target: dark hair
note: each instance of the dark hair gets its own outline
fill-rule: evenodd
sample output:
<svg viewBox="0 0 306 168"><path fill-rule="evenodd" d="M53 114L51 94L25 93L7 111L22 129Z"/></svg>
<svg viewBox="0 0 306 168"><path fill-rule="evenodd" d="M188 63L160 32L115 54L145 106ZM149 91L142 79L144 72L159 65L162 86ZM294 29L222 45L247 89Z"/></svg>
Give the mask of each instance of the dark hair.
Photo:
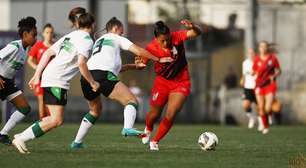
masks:
<svg viewBox="0 0 306 168"><path fill-rule="evenodd" d="M29 32L34 29L36 29L36 19L33 17L29 16L25 18L22 18L18 23L18 33L21 38L22 38L24 32Z"/></svg>
<svg viewBox="0 0 306 168"><path fill-rule="evenodd" d="M76 7L72 9L69 13L68 18L73 24L74 27L76 23L77 22L79 17L81 14L85 14L86 13L86 9L81 7Z"/></svg>
<svg viewBox="0 0 306 168"><path fill-rule="evenodd" d="M81 14L78 19L77 21L78 21L79 28L90 28L95 21L94 16L88 13L84 13L86 14Z"/></svg>
<svg viewBox="0 0 306 168"><path fill-rule="evenodd" d="M161 21L159 21L155 23L154 29L154 33L155 37L159 37L157 36L162 35L170 34L170 30L168 26L163 23L165 22Z"/></svg>
<svg viewBox="0 0 306 168"><path fill-rule="evenodd" d="M258 45L261 43L265 43L267 46L267 52L271 54L272 53L278 53L278 49L277 51L276 46L278 44L274 43L270 43L267 41L263 40L259 42Z"/></svg>
<svg viewBox="0 0 306 168"><path fill-rule="evenodd" d="M118 27L122 27L123 26L122 22L115 17L113 17L106 23L106 27L105 28L108 33L113 27L117 26Z"/></svg>
<svg viewBox="0 0 306 168"><path fill-rule="evenodd" d="M43 30L43 32L46 28L50 28L53 29L53 27L51 23L48 23L44 25Z"/></svg>

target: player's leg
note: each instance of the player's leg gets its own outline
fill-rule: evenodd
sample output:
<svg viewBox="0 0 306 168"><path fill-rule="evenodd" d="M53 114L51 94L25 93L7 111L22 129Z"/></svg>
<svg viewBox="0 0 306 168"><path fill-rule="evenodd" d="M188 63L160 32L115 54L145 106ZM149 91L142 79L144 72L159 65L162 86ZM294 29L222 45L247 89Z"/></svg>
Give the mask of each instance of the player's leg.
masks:
<svg viewBox="0 0 306 168"><path fill-rule="evenodd" d="M15 106L17 110L11 115L9 119L6 123L4 127L2 129L0 133L0 142L6 144L11 144L11 140L9 139L8 134L16 125L18 123L24 119L27 114L31 111L31 109L26 99L21 91L18 91L8 96L8 100Z"/></svg>
<svg viewBox="0 0 306 168"><path fill-rule="evenodd" d="M160 116L162 112L164 106L154 105L150 105L150 109L146 116L146 126L144 130L144 131L146 134L146 136L142 137L142 142L143 144L147 144L148 143L150 139L151 133L153 130L154 125L156 121Z"/></svg>
<svg viewBox="0 0 306 168"><path fill-rule="evenodd" d="M138 136L143 134L143 132L133 129L134 123L135 121L138 108L138 103L136 98L130 91L127 86L122 83L123 82L118 81L112 91L108 97L119 102L120 103L124 106L124 127L122 130L122 135L127 136Z"/></svg>
<svg viewBox="0 0 306 168"><path fill-rule="evenodd" d="M43 95L38 95L37 98L38 106L39 118L41 121L44 117L48 116L44 102L43 97Z"/></svg>
<svg viewBox="0 0 306 168"><path fill-rule="evenodd" d="M181 109L187 97L187 96L182 93L176 92L174 92L169 94L167 110L166 111L166 115L162 120L160 124L156 134L154 138L153 137L150 143L150 149L153 150L158 150L158 146L156 146L161 139L166 135L171 128L173 124L175 118L177 114Z"/></svg>
<svg viewBox="0 0 306 168"><path fill-rule="evenodd" d="M248 99L244 99L242 105L243 103L243 107L245 111L246 115L247 116L249 120L248 124L248 128L250 128L250 129L254 127L255 123L255 120L253 115L252 114L252 106L251 108L252 102Z"/></svg>
<svg viewBox="0 0 306 168"><path fill-rule="evenodd" d="M272 105L274 100L274 96L273 93L267 93L269 94L265 95L265 111L267 116L268 114L268 121L270 125L273 123L272 114Z"/></svg>
<svg viewBox="0 0 306 168"><path fill-rule="evenodd" d="M51 116L45 117L43 121L38 121L36 122L26 129L21 133L14 136L13 145L18 149L20 153L29 153L28 149L26 147L25 142L29 141L42 136L46 133L55 128L61 125L62 125L63 121L64 111L64 106L62 105L47 105L47 106L50 111L50 115Z"/></svg>
<svg viewBox="0 0 306 168"><path fill-rule="evenodd" d="M258 130L264 132L262 133L267 133L268 127L269 127L265 111L265 100L264 96L260 94L256 94L257 104L259 116L258 119L259 125Z"/></svg>
<svg viewBox="0 0 306 168"><path fill-rule="evenodd" d="M95 124L96 120L98 119L101 114L102 110L102 106L101 97L99 96L98 95L95 99L88 101L88 103L90 111L88 113L87 112L83 118L80 126L76 136L74 140L70 146L72 149L76 149L83 148L83 141L85 137L89 131L91 127Z"/></svg>

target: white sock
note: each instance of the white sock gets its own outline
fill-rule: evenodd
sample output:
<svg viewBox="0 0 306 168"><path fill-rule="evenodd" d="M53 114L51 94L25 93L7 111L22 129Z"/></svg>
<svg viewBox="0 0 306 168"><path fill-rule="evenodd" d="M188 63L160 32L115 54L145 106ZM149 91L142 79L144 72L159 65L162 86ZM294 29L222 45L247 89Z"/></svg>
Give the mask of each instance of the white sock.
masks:
<svg viewBox="0 0 306 168"><path fill-rule="evenodd" d="M132 105L129 104L125 106L124 111L124 128L133 128L134 123L136 118L136 111L137 111L135 107Z"/></svg>
<svg viewBox="0 0 306 168"><path fill-rule="evenodd" d="M9 119L3 128L0 133L1 134L7 135L9 131L11 131L16 125L18 123L24 119L25 117L25 115L20 112L17 109L10 117Z"/></svg>
<svg viewBox="0 0 306 168"><path fill-rule="evenodd" d="M82 143L89 130L93 125L93 124L84 117L82 121L78 131L75 139L74 142L78 143Z"/></svg>
<svg viewBox="0 0 306 168"><path fill-rule="evenodd" d="M16 135L16 139L17 138L23 141L24 142L34 139L35 139L35 136L33 131L32 128L35 124L35 123L33 124L21 133Z"/></svg>

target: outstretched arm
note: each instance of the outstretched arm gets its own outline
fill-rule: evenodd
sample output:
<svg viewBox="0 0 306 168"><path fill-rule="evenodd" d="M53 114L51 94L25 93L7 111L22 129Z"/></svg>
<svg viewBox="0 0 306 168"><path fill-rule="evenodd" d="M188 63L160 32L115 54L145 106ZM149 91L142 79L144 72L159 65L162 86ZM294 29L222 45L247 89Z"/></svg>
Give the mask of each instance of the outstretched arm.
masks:
<svg viewBox="0 0 306 168"><path fill-rule="evenodd" d="M187 37L190 38L194 38L201 34L202 30L201 32L201 28L197 25L196 25L190 21L185 19L183 20L181 20L181 24L185 26L188 30L187 33Z"/></svg>
<svg viewBox="0 0 306 168"><path fill-rule="evenodd" d="M130 46L128 50L133 53L137 56L141 56L161 63L171 62L174 60L170 57L167 57L159 58L153 55L146 50L134 44Z"/></svg>
<svg viewBox="0 0 306 168"><path fill-rule="evenodd" d="M30 83L28 83L31 89L34 89L35 87L35 85L37 85L39 81L43 71L46 66L53 55L54 56L56 54L50 47L43 55L38 65L37 64L36 70L33 76L29 82Z"/></svg>

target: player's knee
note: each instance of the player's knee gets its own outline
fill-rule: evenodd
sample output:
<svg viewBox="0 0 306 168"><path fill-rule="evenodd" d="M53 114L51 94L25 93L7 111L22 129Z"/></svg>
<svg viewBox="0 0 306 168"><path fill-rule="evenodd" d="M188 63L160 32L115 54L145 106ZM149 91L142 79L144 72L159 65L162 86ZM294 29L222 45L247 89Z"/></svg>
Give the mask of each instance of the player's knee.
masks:
<svg viewBox="0 0 306 168"><path fill-rule="evenodd" d="M31 108L28 104L28 106L18 108L18 111L25 115L26 115L31 112Z"/></svg>
<svg viewBox="0 0 306 168"><path fill-rule="evenodd" d="M50 124L52 128L55 128L61 126L63 123L63 119L52 119Z"/></svg>

